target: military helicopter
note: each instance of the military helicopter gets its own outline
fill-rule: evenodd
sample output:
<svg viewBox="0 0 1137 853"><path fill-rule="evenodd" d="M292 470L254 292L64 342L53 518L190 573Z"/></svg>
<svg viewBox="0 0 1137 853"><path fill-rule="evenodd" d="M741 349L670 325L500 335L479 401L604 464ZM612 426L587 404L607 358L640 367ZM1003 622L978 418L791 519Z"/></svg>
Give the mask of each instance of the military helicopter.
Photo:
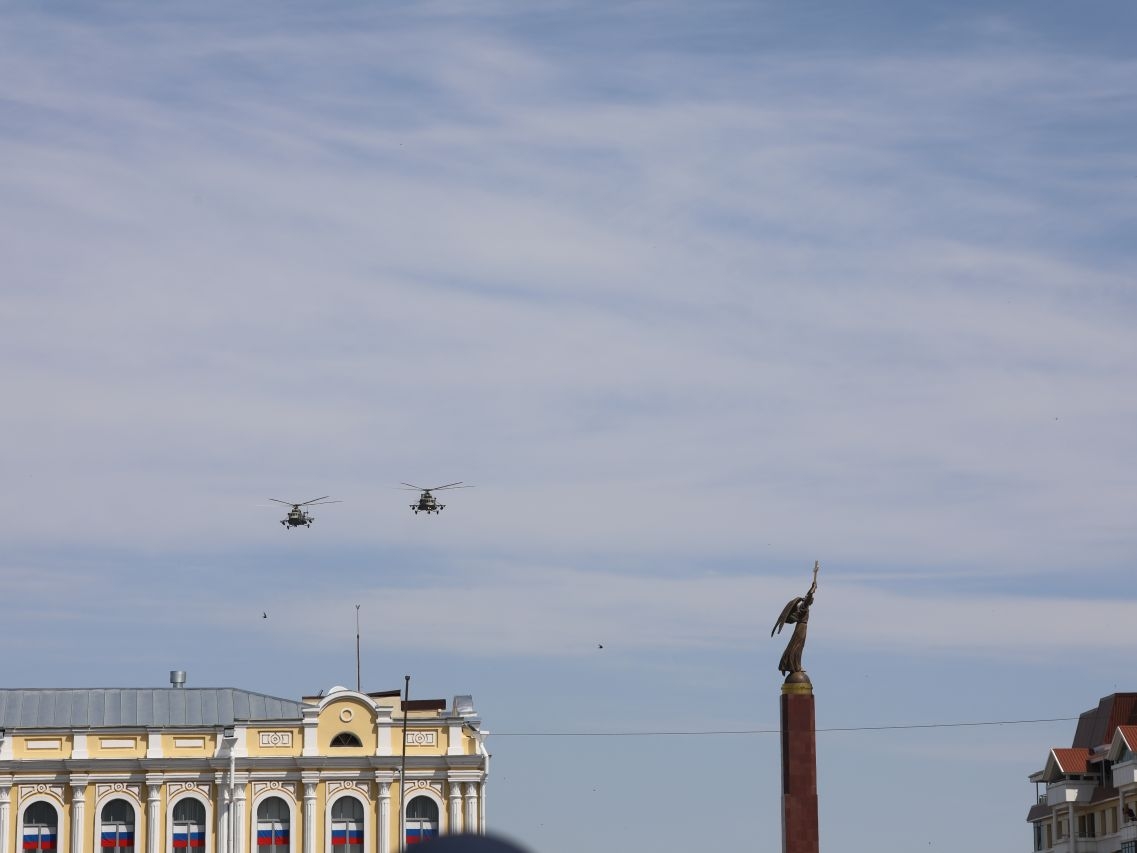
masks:
<svg viewBox="0 0 1137 853"><path fill-rule="evenodd" d="M284 504L291 507L285 519L279 521L287 530L292 527L305 526L310 527L315 517L302 507L343 502L339 500L327 500L328 496L322 497L299 503L294 503L277 499L268 499L275 502Z"/></svg>
<svg viewBox="0 0 1137 853"><path fill-rule="evenodd" d="M462 481L435 487L426 488L403 482L402 485L421 492L418 502L409 506L416 514L422 512L439 514L441 510L445 508L445 504L439 504L432 493L437 491L460 488L470 488L474 486L463 485Z"/></svg>

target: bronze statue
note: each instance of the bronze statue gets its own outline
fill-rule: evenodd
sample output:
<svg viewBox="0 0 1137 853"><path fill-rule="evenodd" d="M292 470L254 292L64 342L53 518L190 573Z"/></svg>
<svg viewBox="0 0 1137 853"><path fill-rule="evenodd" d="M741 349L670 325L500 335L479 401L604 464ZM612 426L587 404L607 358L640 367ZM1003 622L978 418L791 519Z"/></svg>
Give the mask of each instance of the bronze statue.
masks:
<svg viewBox="0 0 1137 853"><path fill-rule="evenodd" d="M794 623L793 633L779 662L779 671L785 675L804 671L801 664L801 659L806 639L809 611L817 586L817 576L819 569L819 562L815 562L812 585L804 597L795 597L783 609L770 635L780 632L785 623Z"/></svg>

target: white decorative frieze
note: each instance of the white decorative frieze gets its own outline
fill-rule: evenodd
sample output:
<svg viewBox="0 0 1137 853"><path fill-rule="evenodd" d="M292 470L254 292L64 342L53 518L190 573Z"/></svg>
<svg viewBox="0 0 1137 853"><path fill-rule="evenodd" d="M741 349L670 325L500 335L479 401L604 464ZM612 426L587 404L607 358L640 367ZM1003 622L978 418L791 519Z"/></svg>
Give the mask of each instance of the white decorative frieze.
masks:
<svg viewBox="0 0 1137 853"><path fill-rule="evenodd" d="M96 799L101 800L105 797L117 794L128 794L132 796L137 800L141 799L141 785L120 782L115 783L102 783L96 784Z"/></svg>
<svg viewBox="0 0 1137 853"><path fill-rule="evenodd" d="M169 784L169 795L171 798L184 793L195 793L207 798L209 797L210 787L209 783L203 783L192 781L184 781L182 782L173 782Z"/></svg>
<svg viewBox="0 0 1137 853"><path fill-rule="evenodd" d="M51 796L62 802L64 798L63 789L63 785L58 785L43 783L39 784L19 785L19 794L21 801L33 796L42 795L46 795Z"/></svg>
<svg viewBox="0 0 1137 853"><path fill-rule="evenodd" d="M354 791L367 798L368 790L367 783L364 783L352 780L339 780L328 782L328 797L346 791Z"/></svg>
<svg viewBox="0 0 1137 853"><path fill-rule="evenodd" d="M253 783L253 793L254 799L265 792L277 792L285 794L291 798L295 799L295 784L290 782L283 782L279 780L273 780L269 781L258 781Z"/></svg>
<svg viewBox="0 0 1137 853"><path fill-rule="evenodd" d="M103 749L134 749L137 741L133 738L100 738L100 747Z"/></svg>
<svg viewBox="0 0 1137 853"><path fill-rule="evenodd" d="M406 745L411 746L435 746L437 742L437 732L433 731L421 731L417 732L411 731L406 732Z"/></svg>
<svg viewBox="0 0 1137 853"><path fill-rule="evenodd" d="M431 791L441 797L442 789L441 783L427 781L425 780L418 780L413 782L408 782L406 789L406 793L408 797L414 792L420 790Z"/></svg>
<svg viewBox="0 0 1137 853"><path fill-rule="evenodd" d="M263 731L259 733L259 742L261 747L268 748L291 748L293 741L291 731Z"/></svg>

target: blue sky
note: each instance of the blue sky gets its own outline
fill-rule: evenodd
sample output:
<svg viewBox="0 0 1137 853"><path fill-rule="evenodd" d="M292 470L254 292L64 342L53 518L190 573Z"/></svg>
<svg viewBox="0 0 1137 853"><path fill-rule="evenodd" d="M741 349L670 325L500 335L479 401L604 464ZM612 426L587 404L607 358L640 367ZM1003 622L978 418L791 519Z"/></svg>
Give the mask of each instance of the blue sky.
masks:
<svg viewBox="0 0 1137 853"><path fill-rule="evenodd" d="M292 698L354 678L354 604L361 603L365 687L390 690L409 672L418 696L472 692L495 741L489 821L541 853L619 849L691 850L709 840L777 850L779 777L776 735L524 738L523 732L731 731L776 728L780 642L767 634L786 599L805 590L814 559L823 564L807 655L822 727L1068 717L1115 690L1132 689L1137 424L1134 259L1137 97L1132 4L946 3L428 3L7 5L0 34L0 359L4 620L13 639L0 671L8 686L165 685L168 669L185 668L195 686L238 686ZM1073 734L1072 722L1028 726L819 734L822 841L854 852L910 848L1027 849L1028 775ZM472 482L438 519L411 515L398 482ZM323 496L341 498L308 530L283 532L267 499Z"/></svg>

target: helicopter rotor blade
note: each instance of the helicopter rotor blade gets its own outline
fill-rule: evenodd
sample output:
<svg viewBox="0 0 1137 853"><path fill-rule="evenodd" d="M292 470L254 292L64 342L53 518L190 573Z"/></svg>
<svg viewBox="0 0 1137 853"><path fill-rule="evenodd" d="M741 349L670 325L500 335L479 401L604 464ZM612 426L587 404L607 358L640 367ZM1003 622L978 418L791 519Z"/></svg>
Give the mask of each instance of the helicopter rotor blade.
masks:
<svg viewBox="0 0 1137 853"><path fill-rule="evenodd" d="M304 505L310 505L319 506L337 503L344 502L343 500L326 500L322 501L310 502Z"/></svg>
<svg viewBox="0 0 1137 853"><path fill-rule="evenodd" d="M297 504L287 501L276 499L269 499L269 500L289 506L296 506Z"/></svg>
<svg viewBox="0 0 1137 853"><path fill-rule="evenodd" d="M315 502L324 500L331 496L324 496L313 499L297 504L299 506L303 506L315 503Z"/></svg>
<svg viewBox="0 0 1137 853"><path fill-rule="evenodd" d="M465 488L472 488L476 487L472 485L456 484L444 486L434 489L434 491L441 490L449 490Z"/></svg>
<svg viewBox="0 0 1137 853"><path fill-rule="evenodd" d="M420 491L425 491L428 489L404 482L401 482L401 485L410 487L412 489Z"/></svg>
<svg viewBox="0 0 1137 853"><path fill-rule="evenodd" d="M436 487L432 487L428 490L433 491L456 487L460 487L463 481L458 481L456 482Z"/></svg>

